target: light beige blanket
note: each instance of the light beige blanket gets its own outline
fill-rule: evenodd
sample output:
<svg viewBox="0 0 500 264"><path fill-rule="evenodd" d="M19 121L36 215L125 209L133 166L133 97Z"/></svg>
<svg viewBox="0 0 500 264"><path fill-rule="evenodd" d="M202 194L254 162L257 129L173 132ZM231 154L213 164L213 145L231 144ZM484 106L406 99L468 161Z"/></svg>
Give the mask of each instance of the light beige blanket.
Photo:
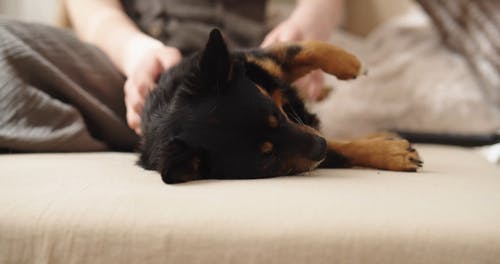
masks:
<svg viewBox="0 0 500 264"><path fill-rule="evenodd" d="M361 56L369 67L369 75L358 80L346 82L329 79L335 89L327 100L312 108L319 113L323 126L323 132L331 137L351 137L381 130L402 130L414 132L475 134L490 133L500 129L500 105L492 104L475 78L473 72L463 57L446 48L427 16L417 7L402 17L392 20L378 28L365 39L358 39L342 33L336 34L331 41Z"/></svg>

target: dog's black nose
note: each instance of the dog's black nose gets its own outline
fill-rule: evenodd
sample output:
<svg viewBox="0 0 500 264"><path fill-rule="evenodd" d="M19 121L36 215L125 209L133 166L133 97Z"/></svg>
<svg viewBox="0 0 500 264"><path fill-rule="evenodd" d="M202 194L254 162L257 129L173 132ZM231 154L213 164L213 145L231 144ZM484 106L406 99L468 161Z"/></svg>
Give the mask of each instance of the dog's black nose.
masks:
<svg viewBox="0 0 500 264"><path fill-rule="evenodd" d="M314 141L314 146L312 150L311 151L310 156L311 160L315 161L319 161L325 158L327 153L327 144L325 139L321 137L317 136L315 136Z"/></svg>

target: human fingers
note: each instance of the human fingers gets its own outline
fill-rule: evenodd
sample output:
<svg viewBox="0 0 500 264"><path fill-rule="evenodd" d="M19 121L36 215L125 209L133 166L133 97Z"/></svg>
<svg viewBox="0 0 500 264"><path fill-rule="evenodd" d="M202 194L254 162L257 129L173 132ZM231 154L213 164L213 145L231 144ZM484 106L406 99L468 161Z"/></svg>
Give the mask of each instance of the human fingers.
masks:
<svg viewBox="0 0 500 264"><path fill-rule="evenodd" d="M283 26L279 35L278 40L279 42L283 42L298 41L303 40L304 36L299 27L297 27L294 23L290 22Z"/></svg>
<svg viewBox="0 0 500 264"><path fill-rule="evenodd" d="M294 24L294 23L288 20L286 20L280 24L276 27L269 33L267 35L261 45L264 48L273 44L281 42L301 40L302 35L299 30Z"/></svg>
<svg viewBox="0 0 500 264"><path fill-rule="evenodd" d="M144 106L145 98L148 92L155 86L154 82L149 81L139 82L134 79L128 79L125 83L124 89L125 97L125 104L127 112L126 116L129 127L136 131L136 133L140 134L141 116L142 111Z"/></svg>
<svg viewBox="0 0 500 264"><path fill-rule="evenodd" d="M299 90L300 94L304 96L308 99L313 101L317 101L321 99L323 91L324 83L324 77L322 71L316 70L297 80L294 84Z"/></svg>
<svg viewBox="0 0 500 264"><path fill-rule="evenodd" d="M308 87L306 88L308 91L309 98L315 101L317 101L321 98L324 86L324 76L322 72L318 70L311 73L310 74L310 79Z"/></svg>
<svg viewBox="0 0 500 264"><path fill-rule="evenodd" d="M261 46L259 47L263 48L267 47L276 42L277 42L278 37L279 33L277 28L276 28L269 33L268 33L261 44Z"/></svg>
<svg viewBox="0 0 500 264"><path fill-rule="evenodd" d="M171 47L165 47L162 51L158 53L158 59L162 68L162 72L174 66L179 63L182 59L182 55L178 49Z"/></svg>

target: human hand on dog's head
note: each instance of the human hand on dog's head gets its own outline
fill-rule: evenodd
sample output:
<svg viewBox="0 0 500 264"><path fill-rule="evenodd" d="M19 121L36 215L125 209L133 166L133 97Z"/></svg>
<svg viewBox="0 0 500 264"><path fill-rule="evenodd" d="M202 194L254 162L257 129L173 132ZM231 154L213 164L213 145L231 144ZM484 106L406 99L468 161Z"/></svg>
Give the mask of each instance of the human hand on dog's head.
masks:
<svg viewBox="0 0 500 264"><path fill-rule="evenodd" d="M141 128L141 115L144 105L146 97L151 90L155 88L161 73L175 65L182 60L182 56L179 50L173 47L166 46L162 43L154 39L148 38L137 39L135 42L129 43L130 47L127 54L131 54L126 59L125 74L127 78L124 87L126 111L127 109L126 117L129 127L135 131L138 135L142 135Z"/></svg>

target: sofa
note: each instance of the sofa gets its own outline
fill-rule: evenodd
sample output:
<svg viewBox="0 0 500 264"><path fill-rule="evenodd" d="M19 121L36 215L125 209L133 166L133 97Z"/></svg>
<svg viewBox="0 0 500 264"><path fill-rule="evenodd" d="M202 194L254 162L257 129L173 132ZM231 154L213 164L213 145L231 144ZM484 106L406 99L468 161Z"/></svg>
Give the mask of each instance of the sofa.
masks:
<svg viewBox="0 0 500 264"><path fill-rule="evenodd" d="M500 263L500 169L483 159L477 152L470 149L432 145L417 145L425 164L423 169L417 173L393 172L369 169L320 169L302 175L258 180L206 180L166 186L157 173L144 170L135 165L136 154L110 152L90 153L18 154L0 155L0 263L274 263L454 263Z"/></svg>
<svg viewBox="0 0 500 264"><path fill-rule="evenodd" d="M206 180L165 186L158 173L144 170L136 165L137 154L120 152L0 154L0 263L247 263L406 263L410 264L447 263L500 263L500 168L484 159L476 149L449 146L420 144L416 146L424 162L424 168L417 173L397 172L361 168L341 169L320 169L300 175L257 180ZM477 96L463 96L464 87L455 88L455 96L450 96L446 81L455 79L434 70L430 72L443 78L440 102L426 91L412 92L403 78L395 79L393 73L409 77L416 70L426 69L424 64L414 63L409 56L393 57L393 64L376 64L390 56L364 54L372 66L370 77L352 85L332 81L334 92L329 99L313 107L324 123L323 133L335 137L371 132L382 124L389 128L414 130L432 128L442 132L458 131L466 133L478 133L498 128L498 112L482 105ZM415 43L414 32L419 33L416 57L443 58L457 63L455 75L466 68L462 63L435 49L438 41L428 43L428 32L406 21L390 22L368 34L373 27L407 8L408 1L401 1L387 9L382 8L387 1L349 1L351 17L361 16L370 20L368 24L351 23L350 31L366 36L369 41L361 41L354 37L336 36L333 41L362 55L366 47L362 43L381 45L382 36L401 34L403 38L379 51L407 49L407 43ZM386 84L385 91L396 91L408 101L393 100L394 93L380 93L375 81ZM366 2L374 3L375 15L368 17L364 14ZM450 119L449 111L456 110L459 104L467 109ZM427 113L411 111L405 106L416 107L421 102L419 110L438 109ZM423 89L435 80L420 83ZM423 79L418 76L409 87Z"/></svg>

